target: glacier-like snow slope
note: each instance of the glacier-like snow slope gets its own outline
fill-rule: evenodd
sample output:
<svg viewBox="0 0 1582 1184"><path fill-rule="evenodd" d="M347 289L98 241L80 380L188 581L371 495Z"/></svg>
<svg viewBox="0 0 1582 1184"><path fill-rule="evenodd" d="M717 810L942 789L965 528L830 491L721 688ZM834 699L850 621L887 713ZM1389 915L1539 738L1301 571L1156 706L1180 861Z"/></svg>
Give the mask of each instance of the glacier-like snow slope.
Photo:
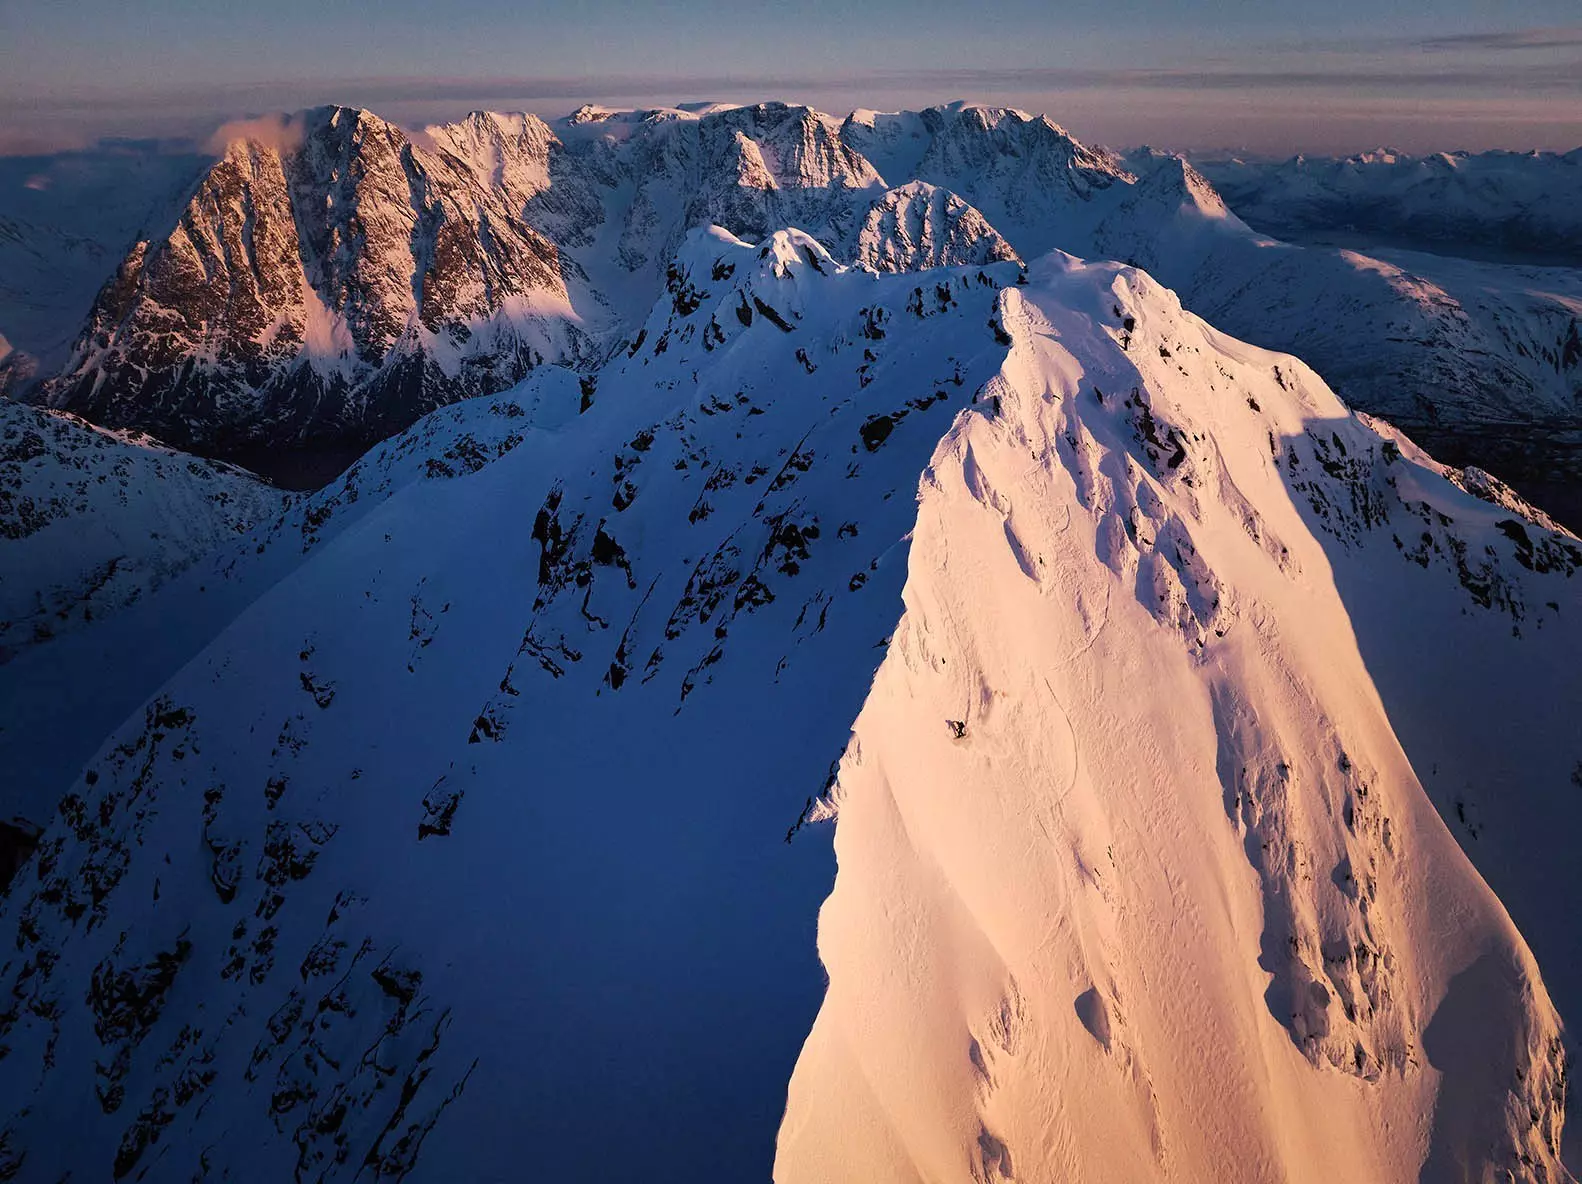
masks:
<svg viewBox="0 0 1582 1184"><path fill-rule="evenodd" d="M161 680L136 677L132 694L118 697L107 690L131 673L126 664L139 639L118 628L122 640L91 662L77 662L56 648L58 643L143 601L212 551L233 549L238 538L282 510L284 496L247 473L223 464L176 453L135 432L113 432L95 427L67 413L40 410L0 397L0 771L0 885L10 880L13 861L5 851L6 839L23 841L10 854L25 853L33 830L52 815L57 798L99 740ZM80 737L75 744L55 744L62 732Z"/></svg>
<svg viewBox="0 0 1582 1184"><path fill-rule="evenodd" d="M1021 278L1014 262L895 276L845 270L806 234L782 231L755 248L715 230L689 236L650 315L590 382L548 366L517 391L443 408L245 541L118 616L45 647L83 665L161 609L192 625L122 682L132 715L69 779L56 820L0 908L7 960L0 972L0 1162L21 1177L231 1178L604 1179L763 1178L776 1152L779 1178L1379 1178L1558 1178L1560 1026L1526 945L1435 814L1415 775L1475 741L1445 733L1473 710L1412 647L1459 644L1491 686L1477 839L1459 835L1539 947L1568 940L1554 898L1575 899L1574 812L1542 777L1563 766L1567 735L1500 730L1541 694L1554 721L1578 684L1551 656L1576 650L1578 544L1485 477L1443 469L1344 409L1309 369L1214 333L1140 272L1052 257ZM841 872L818 933L831 984L820 1017L811 920L831 872L822 842L797 824L834 811ZM1561 1010L1582 995L1562 949ZM1410 712L1404 755L1385 712Z"/></svg>
<svg viewBox="0 0 1582 1184"><path fill-rule="evenodd" d="M1369 677L1377 665L1422 703L1435 698L1410 651L1372 635L1360 651L1353 617L1428 618L1412 630L1450 651L1443 616L1467 612L1509 635L1516 620L1531 650L1574 639L1576 544L1505 505L1483 503L1395 438L1350 415L1306 366L1238 344L1203 326L1142 274L1050 258L1003 300L1011 353L994 389L1001 416L959 418L924 474L901 620L829 796L841 869L819 926L831 988L793 1080L775 1176L795 1180L1569 1179L1557 1161L1565 1072L1559 1026L1516 929L1431 808ZM1541 759L1503 785L1501 797L1553 825L1574 819L1555 784L1525 783ZM1331 555L1364 551L1384 590L1338 596ZM1527 539L1517 567L1551 569L1530 585L1498 550L1466 547L1500 531ZM1550 900L1521 898L1544 913L1577 887L1556 847L1549 847ZM1432 727L1412 736L1419 762L1455 740ZM1541 586L1565 598L1564 610L1522 602ZM1576 674L1524 691L1527 699L1576 687ZM1527 740L1488 739L1519 765ZM1536 853L1531 831L1507 848Z"/></svg>

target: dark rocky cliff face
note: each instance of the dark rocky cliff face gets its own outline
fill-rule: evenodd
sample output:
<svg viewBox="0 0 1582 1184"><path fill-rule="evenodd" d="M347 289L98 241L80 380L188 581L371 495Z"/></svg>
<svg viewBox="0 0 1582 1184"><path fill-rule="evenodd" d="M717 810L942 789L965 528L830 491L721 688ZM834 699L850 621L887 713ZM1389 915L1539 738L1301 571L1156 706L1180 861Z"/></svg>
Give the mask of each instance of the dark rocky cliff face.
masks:
<svg viewBox="0 0 1582 1184"><path fill-rule="evenodd" d="M586 344L572 317L559 251L521 216L533 172L547 151L550 131L538 120L476 116L426 146L367 111L322 107L288 124L286 145L237 140L203 178L167 237L138 242L101 293L66 371L43 387L43 400L109 426L139 426L182 448L257 462L277 447L342 454L367 446L446 402L508 387L543 360L571 361Z"/></svg>

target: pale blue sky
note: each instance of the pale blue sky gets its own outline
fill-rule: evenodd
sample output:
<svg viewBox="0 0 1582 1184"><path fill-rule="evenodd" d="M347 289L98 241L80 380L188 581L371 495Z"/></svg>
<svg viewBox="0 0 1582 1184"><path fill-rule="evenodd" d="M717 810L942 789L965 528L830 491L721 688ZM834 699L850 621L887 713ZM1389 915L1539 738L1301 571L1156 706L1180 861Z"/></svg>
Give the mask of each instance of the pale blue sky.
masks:
<svg viewBox="0 0 1582 1184"><path fill-rule="evenodd" d="M1147 141L1178 147L1243 146L1270 152L1355 149L1386 143L1410 149L1493 146L1570 148L1582 142L1582 10L1576 0L1515 0L1496 6L1474 0L1331 0L1302 7L1248 0L1189 5L1156 0L868 1L671 0L638 6L603 0L542 4L479 0L458 7L424 0L276 0L235 5L216 0L0 0L0 152L84 142L103 134L199 136L225 119L330 101L361 103L408 122L445 118L477 106L524 108L555 116L588 99L637 103L780 97L827 107L915 105L963 97L1045 110L1087 138L1121 145Z"/></svg>

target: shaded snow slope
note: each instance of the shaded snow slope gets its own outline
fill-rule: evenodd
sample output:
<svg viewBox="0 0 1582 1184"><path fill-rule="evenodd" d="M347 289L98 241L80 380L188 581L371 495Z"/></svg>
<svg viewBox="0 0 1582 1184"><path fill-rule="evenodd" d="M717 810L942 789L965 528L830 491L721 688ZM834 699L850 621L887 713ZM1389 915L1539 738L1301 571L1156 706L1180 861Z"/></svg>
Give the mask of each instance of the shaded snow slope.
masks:
<svg viewBox="0 0 1582 1184"><path fill-rule="evenodd" d="M125 654L118 646L82 666L60 659L59 644L93 622L113 621L214 551L234 547L237 538L281 508L283 496L244 471L177 453L138 433L110 433L65 413L43 411L0 397L0 770L0 890L10 880L84 754L79 744L76 763L59 763L51 738L64 728L94 745L142 696L129 702L104 694L121 669ZM102 709L78 714L48 687L71 684L72 694Z"/></svg>
<svg viewBox="0 0 1582 1184"><path fill-rule="evenodd" d="M950 418L997 369L1002 352L988 326L997 294L1017 271L943 273L937 284L845 273L811 239L787 232L759 249L709 234L692 240L640 338L586 390L587 412L553 429L504 396L450 407L370 456L336 488L297 506L235 561L234 582L255 580L252 603L120 729L69 788L56 822L3 908L20 944L0 980L8 1069L0 1083L6 1154L29 1174L351 1176L368 1160L390 1175L417 1161L428 1178L514 1178L526 1161L567 1177L685 1176L705 1140L722 1177L765 1173L790 1069L818 1002L813 906L830 881L826 847L783 841L838 755L896 615L916 476ZM69 1145L53 1137L68 1114L80 1132Z"/></svg>
<svg viewBox="0 0 1582 1184"><path fill-rule="evenodd" d="M118 610L153 591L208 552L276 514L284 496L241 470L177 453L140 434L106 432L68 414L44 411L0 398L0 664L12 660L18 652Z"/></svg>
<svg viewBox="0 0 1582 1184"><path fill-rule="evenodd" d="M578 378L562 368L544 367L510 391L473 409L446 408L352 466L333 487L315 496L286 500L272 491L264 493L267 510L251 519L257 529L231 546L216 545L201 553L161 550L159 565L137 567L149 581L118 585L128 602L112 615L96 612L92 621L52 619L50 644L24 646L0 667L0 766L9 769L7 790L12 810L33 821L51 816L60 795L109 734L250 604L326 542L403 487L514 447L528 422L552 426L575 416L582 396ZM70 513L53 531L73 542L59 557L76 557L83 542L111 540L131 527L131 512L188 503L180 496L196 483L183 471L194 464L222 475L231 470L150 446L153 461L139 461L137 450L112 447L116 435L86 428L68 429L70 416L23 409L78 446L17 467L15 500ZM216 480L215 501L203 514L184 512L167 537L187 538L227 504L225 480ZM48 589L35 566L17 562L10 578L16 587L38 596ZM174 478L131 482L170 470ZM114 557L95 553L91 562L106 564ZM245 486L268 491L249 479Z"/></svg>
<svg viewBox="0 0 1582 1184"><path fill-rule="evenodd" d="M1386 577L1407 565L1378 538L1418 520L1437 610L1507 618L1501 589L1554 591L1568 602L1551 626L1574 638L1576 540L1539 529L1513 565L1495 520L1520 509L1483 506L1398 442L1350 415L1307 368L1209 331L1142 274L1050 258L1001 300L1011 354L992 388L999 416L958 418L924 474L901 620L829 795L841 872L819 923L831 988L793 1080L775 1173L778 1180L1313 1179L1569 1179L1557 1161L1565 1072L1559 1025L1523 940L1432 809L1375 691L1351 619L1362 612L1421 613L1400 600L1346 601L1334 587L1329 547L1372 545L1371 570ZM1411 656L1374 650L1365 657L1409 683ZM1551 790L1515 777L1504 792L1539 807ZM1448 750L1449 734L1415 734L1416 759ZM1557 846L1545 846L1551 874L1565 864Z"/></svg>

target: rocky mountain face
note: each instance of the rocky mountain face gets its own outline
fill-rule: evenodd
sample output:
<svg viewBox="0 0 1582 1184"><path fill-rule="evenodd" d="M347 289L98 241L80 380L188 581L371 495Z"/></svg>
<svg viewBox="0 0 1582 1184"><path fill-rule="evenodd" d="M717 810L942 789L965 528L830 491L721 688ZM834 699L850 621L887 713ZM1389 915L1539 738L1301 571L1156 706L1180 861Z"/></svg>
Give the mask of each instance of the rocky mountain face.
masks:
<svg viewBox="0 0 1582 1184"><path fill-rule="evenodd" d="M534 118L477 116L422 143L368 112L324 107L282 124L273 140L238 139L205 176L169 234L137 243L100 295L66 372L43 386L41 399L110 426L141 426L180 447L225 456L361 449L455 398L510 385L547 357L574 359L582 341L556 248L522 220L523 205L542 181L548 130Z"/></svg>
<svg viewBox="0 0 1582 1184"><path fill-rule="evenodd" d="M658 300L591 373L545 363L508 391L445 406L130 609L51 643L59 681L0 665L0 688L39 729L0 738L18 768L64 770L47 830L0 905L0 1171L18 1179L365 1178L691 1178L701 1160L720 1178L1057 1180L1106 1166L1125 1179L1309 1179L1563 1181L1567 1039L1582 993L1568 903L1579 893L1573 765L1582 543L1485 474L1435 464L1393 428L1351 413L1308 366L1216 332L1142 271L1061 256L874 274L797 229L752 242L694 230L660 263ZM938 243L950 201L920 187L898 204L891 242ZM131 648L106 728L68 709L107 658ZM589 243L654 242L671 232L625 215L588 228ZM694 112L652 121L678 170L650 182L679 185ZM540 213L573 152L610 164L631 147L551 145ZM818 824L833 818L839 871L833 872ZM143 627L155 617L184 625L167 643Z"/></svg>

